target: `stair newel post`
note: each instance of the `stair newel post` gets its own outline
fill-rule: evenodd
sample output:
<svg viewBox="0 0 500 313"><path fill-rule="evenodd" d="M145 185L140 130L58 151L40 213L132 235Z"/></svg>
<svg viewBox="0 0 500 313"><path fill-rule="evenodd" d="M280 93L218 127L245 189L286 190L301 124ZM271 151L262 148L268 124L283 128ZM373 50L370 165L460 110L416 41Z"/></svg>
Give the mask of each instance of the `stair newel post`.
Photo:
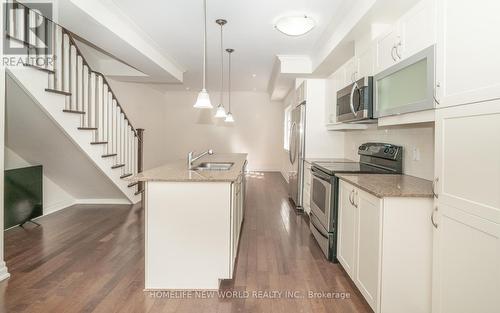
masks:
<svg viewBox="0 0 500 313"><path fill-rule="evenodd" d="M136 128L137 134L137 164L137 173L139 173L143 172L143 157L144 137L144 129L140 128L138 128L137 130ZM144 189L144 182L140 181L139 183L138 181L138 191L143 191ZM144 206L144 192L142 192L142 203Z"/></svg>

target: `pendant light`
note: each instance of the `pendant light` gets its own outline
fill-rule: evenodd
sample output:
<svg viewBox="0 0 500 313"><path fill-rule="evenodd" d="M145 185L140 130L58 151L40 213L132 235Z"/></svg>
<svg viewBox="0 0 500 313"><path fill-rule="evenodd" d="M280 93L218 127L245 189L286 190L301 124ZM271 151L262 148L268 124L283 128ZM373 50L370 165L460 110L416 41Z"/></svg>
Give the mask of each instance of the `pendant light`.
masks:
<svg viewBox="0 0 500 313"><path fill-rule="evenodd" d="M207 47L207 9L206 0L204 0L204 39L203 62L203 89L199 92L197 100L195 104L194 103L194 108L213 108L210 99L209 95L206 89L206 79Z"/></svg>
<svg viewBox="0 0 500 313"><path fill-rule="evenodd" d="M224 67L223 40L223 27L227 22L226 20L222 19L217 19L216 22L220 27L220 45L221 51L220 49L221 57L221 76L220 97L220 102L218 106L217 105L217 110L215 116L215 118L226 118L226 114L225 109L223 103L223 98L224 76Z"/></svg>
<svg viewBox="0 0 500 313"><path fill-rule="evenodd" d="M231 56L234 51L234 49L226 49L226 50L229 55L228 68L228 112L225 119L225 122L232 123L234 122L234 118L231 112Z"/></svg>

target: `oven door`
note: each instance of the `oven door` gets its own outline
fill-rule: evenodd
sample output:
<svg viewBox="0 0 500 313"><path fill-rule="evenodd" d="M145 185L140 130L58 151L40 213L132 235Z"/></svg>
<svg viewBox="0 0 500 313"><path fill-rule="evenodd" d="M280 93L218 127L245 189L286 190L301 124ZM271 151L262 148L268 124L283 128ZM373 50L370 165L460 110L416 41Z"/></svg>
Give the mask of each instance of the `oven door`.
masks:
<svg viewBox="0 0 500 313"><path fill-rule="evenodd" d="M317 219L328 232L333 232L333 227L331 219L332 209L332 201L331 197L332 190L330 180L331 182L331 177L325 173L314 167L312 167L311 171L313 176L312 177L310 197L311 197L310 202L311 210L314 215Z"/></svg>

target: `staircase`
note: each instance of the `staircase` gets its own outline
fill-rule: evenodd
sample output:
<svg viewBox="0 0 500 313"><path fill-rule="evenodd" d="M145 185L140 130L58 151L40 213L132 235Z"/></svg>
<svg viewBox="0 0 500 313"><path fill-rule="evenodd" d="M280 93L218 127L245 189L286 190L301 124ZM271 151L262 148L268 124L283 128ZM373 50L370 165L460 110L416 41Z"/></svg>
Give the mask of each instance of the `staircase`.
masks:
<svg viewBox="0 0 500 313"><path fill-rule="evenodd" d="M8 4L13 10L8 10L6 35L9 41L21 47L27 57L24 63L25 67L15 67L8 69L8 73L40 106L65 133L95 164L103 173L107 175L132 203L138 202L144 186L140 183L128 182L127 178L142 171L142 152L143 130L134 128L104 75L91 69L69 31L47 18L19 3L14 2Z"/></svg>

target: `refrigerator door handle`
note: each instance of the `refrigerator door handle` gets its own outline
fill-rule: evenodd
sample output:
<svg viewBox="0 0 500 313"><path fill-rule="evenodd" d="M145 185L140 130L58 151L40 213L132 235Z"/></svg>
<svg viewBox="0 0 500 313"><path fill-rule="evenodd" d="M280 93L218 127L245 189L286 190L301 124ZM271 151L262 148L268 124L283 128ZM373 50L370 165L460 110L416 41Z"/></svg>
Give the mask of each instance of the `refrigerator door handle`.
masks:
<svg viewBox="0 0 500 313"><path fill-rule="evenodd" d="M296 126L297 126L296 122L293 122L291 127L290 136L291 141L290 143L289 152L290 160L291 164L294 164L296 159L296 140L297 142L296 133Z"/></svg>
<svg viewBox="0 0 500 313"><path fill-rule="evenodd" d="M288 137L289 144L288 148L289 156L290 163L292 163L292 153L293 135L293 128L295 123L293 123L290 125L289 134L289 139Z"/></svg>

